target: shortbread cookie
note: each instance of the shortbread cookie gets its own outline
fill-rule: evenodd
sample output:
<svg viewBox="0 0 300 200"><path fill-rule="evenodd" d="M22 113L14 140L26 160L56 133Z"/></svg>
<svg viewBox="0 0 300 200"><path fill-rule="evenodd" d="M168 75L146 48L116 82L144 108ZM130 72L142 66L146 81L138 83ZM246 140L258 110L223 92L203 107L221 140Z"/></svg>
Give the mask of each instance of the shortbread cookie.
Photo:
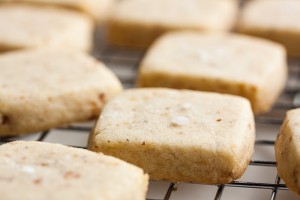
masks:
<svg viewBox="0 0 300 200"><path fill-rule="evenodd" d="M45 7L38 7L26 5L8 4L0 6L0 51L6 51L25 48L40 47L48 47L71 48L83 50L90 50L92 45L93 25L92 20L84 14L73 11L69 11L64 9Z"/></svg>
<svg viewBox="0 0 300 200"><path fill-rule="evenodd" d="M240 177L249 163L253 151L255 135L255 131L253 115L249 101L241 97L211 93L184 90L162 89L132 89L123 93L109 102L105 107L93 132L90 137L89 149L117 157L143 168L149 174L151 179L158 180L166 180L174 182L196 182L213 184L228 183Z"/></svg>
<svg viewBox="0 0 300 200"><path fill-rule="evenodd" d="M270 0L268 1L252 1L246 4L239 26L240 31L244 33L266 38L282 43L287 49L289 56L300 56L300 25L299 21L300 17L300 0Z"/></svg>
<svg viewBox="0 0 300 200"><path fill-rule="evenodd" d="M288 111L287 115L284 121L277 139L275 145L275 151L277 164L277 168L279 176L284 180L289 189L300 195L300 148L300 109L296 109L294 110Z"/></svg>
<svg viewBox="0 0 300 200"><path fill-rule="evenodd" d="M114 74L101 63L82 52L72 50L44 49L38 49L34 50L26 50L3 54L0 59L0 135L10 135L30 133L47 129L75 122L97 118L104 103L122 90L122 86Z"/></svg>
<svg viewBox="0 0 300 200"><path fill-rule="evenodd" d="M14 2L21 3L32 3L50 5L61 6L67 8L69 8L82 11L87 13L94 17L97 21L101 21L106 20L110 13L114 2L114 0L1 0L0 2L3 3L10 3Z"/></svg>
<svg viewBox="0 0 300 200"><path fill-rule="evenodd" d="M108 38L111 44L118 45L144 48L150 45L157 37L166 32L173 30L180 30L185 29L203 31L229 31L233 26L235 19L238 6L238 2L235 0L183 0L129 0L127 1L123 1L116 6L109 23L108 32Z"/></svg>
<svg viewBox="0 0 300 200"><path fill-rule="evenodd" d="M53 144L37 142L13 142L0 146L0 189L1 199L6 200L51 200L97 200L144 200L146 194L148 182L148 176L144 174L141 169L118 159L112 157L94 153L86 150L73 148L57 144Z"/></svg>
<svg viewBox="0 0 300 200"><path fill-rule="evenodd" d="M269 110L281 92L285 84L287 73L286 54L285 50L281 45L261 39L245 36L233 34L220 34L184 32L176 32L164 35L153 45L145 57L141 64L139 74L138 85L142 87L160 87L183 88L196 90L209 91L239 95L249 99L255 113L262 113Z"/></svg>

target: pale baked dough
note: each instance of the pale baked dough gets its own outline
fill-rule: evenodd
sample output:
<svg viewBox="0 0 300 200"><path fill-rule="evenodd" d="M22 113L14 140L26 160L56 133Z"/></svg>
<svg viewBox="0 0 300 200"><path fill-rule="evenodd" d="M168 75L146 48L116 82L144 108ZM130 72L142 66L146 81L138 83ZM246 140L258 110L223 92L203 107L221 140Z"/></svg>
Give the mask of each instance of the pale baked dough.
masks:
<svg viewBox="0 0 300 200"><path fill-rule="evenodd" d="M256 114L262 113L268 111L272 106L284 87L287 76L287 71L286 54L285 50L281 45L261 39L235 34L219 34L188 32L176 32L167 34L158 39L150 49L141 63L139 72L138 85L142 87L167 87L183 89L189 89L225 93L243 96L249 99Z"/></svg>
<svg viewBox="0 0 300 200"><path fill-rule="evenodd" d="M84 53L74 50L40 49L34 50L26 50L2 54L0 60L0 135L15 135L29 133L43 130L75 122L97 118L104 103L122 90L122 86L114 74L101 63Z"/></svg>
<svg viewBox="0 0 300 200"><path fill-rule="evenodd" d="M166 32L173 30L180 30L185 29L203 31L228 31L233 27L238 7L238 1L234 0L154 0L126 0L119 3L114 10L108 26L108 39L111 44L118 45L142 48L148 47L157 37Z"/></svg>
<svg viewBox="0 0 300 200"><path fill-rule="evenodd" d="M240 177L246 168L252 156L255 136L255 129L253 115L249 101L240 97L211 93L182 90L164 89L133 89L124 92L109 102L105 107L93 132L90 136L89 149L117 157L143 168L153 180L165 180L173 182L196 182L213 184L228 183Z"/></svg>
<svg viewBox="0 0 300 200"><path fill-rule="evenodd" d="M0 189L1 199L8 200L78 200L145 200L148 182L148 176L144 174L141 169L118 159L112 157L94 153L86 150L73 148L57 144L53 144L37 142L23 142L19 141L6 144L0 146Z"/></svg>
<svg viewBox="0 0 300 200"><path fill-rule="evenodd" d="M300 195L300 136L300 109L295 109L287 112L287 115L284 121L279 134L276 141L275 146L275 151L277 164L277 168L278 174L285 182L288 188Z"/></svg>
<svg viewBox="0 0 300 200"><path fill-rule="evenodd" d="M48 7L39 7L27 5L7 4L0 6L0 51L6 51L25 48L40 47L48 47L71 48L83 50L90 50L92 47L93 25L92 19L84 14L77 12L63 9Z"/></svg>
<svg viewBox="0 0 300 200"><path fill-rule="evenodd" d="M108 17L114 4L114 0L1 0L0 3L33 3L43 5L41 4L50 5L61 6L67 8L69 8L85 12L89 14L93 17L98 21L101 22L106 21Z"/></svg>
<svg viewBox="0 0 300 200"><path fill-rule="evenodd" d="M242 13L241 19L239 23L239 30L243 33L257 36L262 37L276 41L281 43L287 48L289 56L300 56L300 25L299 21L300 17L300 1L296 0L264 0L258 1L249 1L246 5Z"/></svg>

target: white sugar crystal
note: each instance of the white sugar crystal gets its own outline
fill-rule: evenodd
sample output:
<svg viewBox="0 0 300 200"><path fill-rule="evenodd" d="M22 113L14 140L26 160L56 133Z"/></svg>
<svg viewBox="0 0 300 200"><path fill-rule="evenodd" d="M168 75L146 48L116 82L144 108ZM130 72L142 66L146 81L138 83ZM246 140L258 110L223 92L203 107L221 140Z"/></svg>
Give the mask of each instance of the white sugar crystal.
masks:
<svg viewBox="0 0 300 200"><path fill-rule="evenodd" d="M187 117L183 116L178 116L174 118L173 118L171 122L173 124L171 125L178 126L183 126L188 124L189 123L189 119Z"/></svg>
<svg viewBox="0 0 300 200"><path fill-rule="evenodd" d="M192 105L189 103L185 103L182 105L182 109L186 110L191 109Z"/></svg>
<svg viewBox="0 0 300 200"><path fill-rule="evenodd" d="M35 169L32 167L28 166L24 166L23 168L22 166L22 171L26 173L31 174L35 173Z"/></svg>

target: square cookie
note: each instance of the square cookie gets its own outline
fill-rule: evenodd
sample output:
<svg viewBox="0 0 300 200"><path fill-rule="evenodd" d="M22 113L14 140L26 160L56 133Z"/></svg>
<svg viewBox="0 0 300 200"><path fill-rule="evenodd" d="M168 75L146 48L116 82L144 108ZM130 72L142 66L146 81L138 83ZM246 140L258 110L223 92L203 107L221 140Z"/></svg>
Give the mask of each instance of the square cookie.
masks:
<svg viewBox="0 0 300 200"><path fill-rule="evenodd" d="M108 16L111 10L114 3L114 0L1 0L0 2L3 3L26 3L30 4L33 3L43 5L49 5L60 6L77 10L85 12L95 18L97 21L102 22L107 19Z"/></svg>
<svg viewBox="0 0 300 200"><path fill-rule="evenodd" d="M139 87L166 87L182 89L189 89L225 93L242 96L249 99L256 114L262 113L268 111L272 106L281 92L285 85L287 74L286 52L282 45L262 39L255 38L236 34L219 34L207 33L185 32L174 32L165 35L158 39L150 49L141 63L139 72L138 83Z"/></svg>
<svg viewBox="0 0 300 200"><path fill-rule="evenodd" d="M92 48L93 28L94 28L93 23L91 18L82 13L58 8L48 7L42 7L19 4L5 4L0 6L0 52L27 48L46 47L69 48L78 49L87 51Z"/></svg>
<svg viewBox="0 0 300 200"><path fill-rule="evenodd" d="M126 91L110 101L104 109L90 137L89 148L94 151L117 157L142 168L148 173L153 180L165 180L173 182L190 182L214 184L228 183L240 177L246 168L252 156L255 136L255 129L253 115L249 101L243 98L234 96L184 90L162 89L134 89Z"/></svg>
<svg viewBox="0 0 300 200"><path fill-rule="evenodd" d="M287 112L287 114L280 131L275 144L275 152L277 164L277 168L278 174L285 182L288 188L299 195L300 195L300 148L300 109L295 109Z"/></svg>
<svg viewBox="0 0 300 200"><path fill-rule="evenodd" d="M300 56L300 25L299 21L300 17L300 0L272 0L266 1L260 0L262 1L250 1L245 5L239 25L240 32L273 40L278 42L284 45L287 49L289 56Z"/></svg>
<svg viewBox="0 0 300 200"><path fill-rule="evenodd" d="M143 173L142 169L115 158L101 154L97 154L87 150L69 147L57 144L44 143L40 142L27 142L19 141L5 144L0 146L0 192L2 200L84 200L145 200L148 182L148 176Z"/></svg>
<svg viewBox="0 0 300 200"><path fill-rule="evenodd" d="M127 0L119 3L114 10L108 26L108 39L111 44L131 47L144 48L148 47L157 37L166 32L174 30L181 30L183 29L203 31L228 31L233 27L238 7L238 1L234 0L184 0L186 1L178 0Z"/></svg>
<svg viewBox="0 0 300 200"><path fill-rule="evenodd" d="M104 65L85 53L81 51L66 49L35 49L33 50L25 50L8 53L0 55L0 136L6 136L27 134L67 125L71 123L91 120L98 117L103 106L107 101L123 90L120 82L114 74Z"/></svg>

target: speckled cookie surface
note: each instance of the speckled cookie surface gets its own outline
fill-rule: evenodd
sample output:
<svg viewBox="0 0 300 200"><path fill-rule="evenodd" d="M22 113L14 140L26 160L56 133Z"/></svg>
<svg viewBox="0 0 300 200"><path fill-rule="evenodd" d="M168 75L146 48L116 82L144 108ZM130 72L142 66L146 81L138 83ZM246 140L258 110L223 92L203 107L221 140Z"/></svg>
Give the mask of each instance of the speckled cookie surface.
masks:
<svg viewBox="0 0 300 200"><path fill-rule="evenodd" d="M117 94L122 90L121 84L114 74L102 64L83 52L71 50L45 49L38 49L34 50L24 50L0 55L0 135L16 135L34 132L68 124L73 122L84 121L97 118L103 105L111 98Z"/></svg>
<svg viewBox="0 0 300 200"><path fill-rule="evenodd" d="M42 47L48 47L71 48L83 50L90 50L92 46L93 23L89 17L80 13L57 8L47 7L41 7L26 5L12 4L0 5L0 51L6 51L25 48Z"/></svg>
<svg viewBox="0 0 300 200"><path fill-rule="evenodd" d="M285 182L288 188L300 195L300 170L299 172L300 163L300 109L295 109L287 112L287 114L282 126L279 134L275 144L275 150L277 165L278 174Z"/></svg>
<svg viewBox="0 0 300 200"><path fill-rule="evenodd" d="M96 154L86 150L67 147L62 145L36 142L13 142L0 146L0 189L1 199L6 200L40 200L44 199L51 200L114 200L144 200L147 189L148 181L148 176L144 174L142 170L121 160L101 154Z"/></svg>
<svg viewBox="0 0 300 200"><path fill-rule="evenodd" d="M300 17L300 1L296 0L271 0L267 1L250 1L246 4L244 9L242 13L241 19L239 23L239 28L241 32L248 34L273 40L283 44L287 48L289 56L300 56L300 25L299 21Z"/></svg>
<svg viewBox="0 0 300 200"><path fill-rule="evenodd" d="M148 47L153 41L155 39L162 34L174 30L186 30L209 31L228 31L233 27L238 7L238 1L234 0L184 0L131 0L120 2L114 10L108 26L108 38L111 43L115 45L121 45L142 48Z"/></svg>
<svg viewBox="0 0 300 200"><path fill-rule="evenodd" d="M185 32L173 32L165 35L158 39L148 51L141 63L139 72L138 85L142 87L166 87L182 89L189 89L225 93L237 95L245 97L249 99L255 113L262 113L268 111L276 100L284 87L287 76L287 72L286 53L284 47L279 44L262 39L235 34L219 34L207 33Z"/></svg>
<svg viewBox="0 0 300 200"><path fill-rule="evenodd" d="M242 175L249 162L253 152L255 133L254 121L250 103L246 99L239 97L214 93L196 92L184 90L162 89L132 89L124 92L109 102L103 110L94 131L90 136L89 149L117 157L141 167L149 174L151 179L158 180L166 180L176 182L228 183Z"/></svg>
<svg viewBox="0 0 300 200"><path fill-rule="evenodd" d="M114 0L1 0L1 3L28 3L33 3L43 5L53 5L65 7L83 11L89 14L95 18L96 20L101 21L106 20L113 6Z"/></svg>

